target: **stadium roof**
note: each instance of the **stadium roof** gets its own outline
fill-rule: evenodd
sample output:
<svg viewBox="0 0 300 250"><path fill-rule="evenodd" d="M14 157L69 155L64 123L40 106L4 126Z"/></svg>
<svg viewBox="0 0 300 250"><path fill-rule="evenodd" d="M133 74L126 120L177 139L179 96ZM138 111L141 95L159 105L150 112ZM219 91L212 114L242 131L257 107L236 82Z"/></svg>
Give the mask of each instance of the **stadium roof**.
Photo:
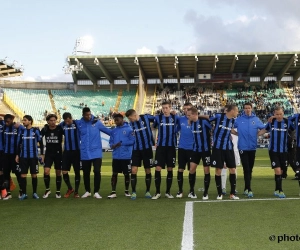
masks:
<svg viewBox="0 0 300 250"><path fill-rule="evenodd" d="M82 70L72 74L75 81L85 79L89 79L95 84L97 80L106 79L112 83L114 80L123 79L128 82L132 79L139 77L139 68L144 79L159 78L162 83L165 78L194 78L197 83L198 74L211 74L211 80L216 79L221 79L223 73L223 78L228 78L228 75L235 74L240 74L244 80L249 81L250 76L256 76L263 80L268 76L276 76L277 80L281 80L283 76L288 75L297 80L300 76L300 63L298 59L299 50L293 52L279 52L219 53L197 54L165 54L135 55L74 55L68 57L69 65L76 65L80 66Z"/></svg>
<svg viewBox="0 0 300 250"><path fill-rule="evenodd" d="M6 63L5 59L1 60L0 58L0 78L5 78L19 76L23 75L23 71L22 68L15 67L15 65L14 64L10 64Z"/></svg>

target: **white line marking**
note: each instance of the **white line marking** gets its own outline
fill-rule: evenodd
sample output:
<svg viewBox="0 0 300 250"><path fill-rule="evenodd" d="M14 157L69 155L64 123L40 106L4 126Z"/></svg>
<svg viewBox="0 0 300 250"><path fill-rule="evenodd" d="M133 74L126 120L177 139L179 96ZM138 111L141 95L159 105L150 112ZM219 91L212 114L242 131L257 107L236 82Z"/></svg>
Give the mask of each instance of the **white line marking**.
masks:
<svg viewBox="0 0 300 250"><path fill-rule="evenodd" d="M273 201L290 200L300 200L300 198L281 198L283 199L279 198L263 198L261 199L248 199L232 200L216 200L200 201L194 201L192 202L199 203L206 203L229 202L243 202L247 201L245 202L258 201Z"/></svg>
<svg viewBox="0 0 300 250"><path fill-rule="evenodd" d="M184 250L193 250L194 243L193 236L193 201L189 201L191 202L186 202L185 208L185 212L183 226L182 240L181 245L181 249Z"/></svg>

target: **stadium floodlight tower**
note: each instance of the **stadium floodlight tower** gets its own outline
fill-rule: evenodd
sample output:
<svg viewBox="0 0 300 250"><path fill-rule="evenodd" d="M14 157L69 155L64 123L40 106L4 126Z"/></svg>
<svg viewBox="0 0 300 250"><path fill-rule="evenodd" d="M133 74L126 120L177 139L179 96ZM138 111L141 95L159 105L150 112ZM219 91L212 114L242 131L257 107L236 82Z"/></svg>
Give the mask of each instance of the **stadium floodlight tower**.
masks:
<svg viewBox="0 0 300 250"><path fill-rule="evenodd" d="M91 54L94 42L93 38L90 36L84 36L77 39L73 50L73 55L77 55L82 54L86 55L87 54Z"/></svg>

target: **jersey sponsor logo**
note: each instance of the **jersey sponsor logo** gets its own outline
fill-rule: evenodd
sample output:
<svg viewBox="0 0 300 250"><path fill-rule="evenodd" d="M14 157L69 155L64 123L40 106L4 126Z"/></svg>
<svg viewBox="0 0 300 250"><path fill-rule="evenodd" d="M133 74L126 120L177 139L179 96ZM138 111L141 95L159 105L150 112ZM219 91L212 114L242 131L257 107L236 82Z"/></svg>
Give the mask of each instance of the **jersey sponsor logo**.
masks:
<svg viewBox="0 0 300 250"><path fill-rule="evenodd" d="M272 127L272 130L277 131L283 131L284 132L288 130L286 129L281 129Z"/></svg>
<svg viewBox="0 0 300 250"><path fill-rule="evenodd" d="M72 127L65 127L67 126L63 127L63 130L72 130L76 129L75 125L73 124L72 123Z"/></svg>
<svg viewBox="0 0 300 250"><path fill-rule="evenodd" d="M148 128L144 127L142 128L133 130L137 132L140 131L147 129Z"/></svg>
<svg viewBox="0 0 300 250"><path fill-rule="evenodd" d="M160 123L160 126L174 126L174 123Z"/></svg>
<svg viewBox="0 0 300 250"><path fill-rule="evenodd" d="M202 133L204 131L200 130L198 131L191 131L194 133Z"/></svg>
<svg viewBox="0 0 300 250"><path fill-rule="evenodd" d="M220 128L227 130L231 130L233 128L224 126L223 125L219 125L219 129ZM230 124L228 125L230 126Z"/></svg>

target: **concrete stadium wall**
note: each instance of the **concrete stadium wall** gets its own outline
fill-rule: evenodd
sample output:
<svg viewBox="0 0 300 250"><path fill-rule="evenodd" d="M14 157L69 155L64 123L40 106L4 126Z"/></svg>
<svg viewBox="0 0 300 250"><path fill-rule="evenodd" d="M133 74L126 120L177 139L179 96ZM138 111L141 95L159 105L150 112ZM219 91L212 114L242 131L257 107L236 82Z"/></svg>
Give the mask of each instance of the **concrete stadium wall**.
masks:
<svg viewBox="0 0 300 250"><path fill-rule="evenodd" d="M0 87L6 88L25 89L57 89L55 90L64 89L74 89L74 83L72 82L37 82L13 81L9 81L3 80L5 81L0 81Z"/></svg>

